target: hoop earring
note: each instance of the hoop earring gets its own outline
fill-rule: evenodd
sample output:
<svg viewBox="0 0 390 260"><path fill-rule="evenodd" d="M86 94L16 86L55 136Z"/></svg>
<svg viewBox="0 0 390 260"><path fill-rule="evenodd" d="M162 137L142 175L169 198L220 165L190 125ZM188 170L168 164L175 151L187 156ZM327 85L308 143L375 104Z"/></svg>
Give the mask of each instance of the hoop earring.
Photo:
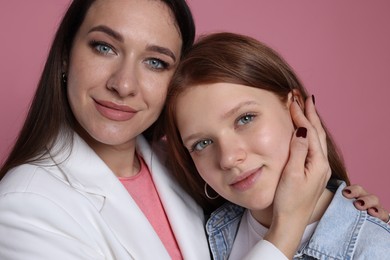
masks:
<svg viewBox="0 0 390 260"><path fill-rule="evenodd" d="M215 195L217 196L211 197L208 193L207 188L208 184L206 182L204 186L204 191L206 196L208 199L213 200L219 197L219 194Z"/></svg>
<svg viewBox="0 0 390 260"><path fill-rule="evenodd" d="M62 82L64 85L65 87L67 84L67 77L66 73L63 72L61 76L62 76Z"/></svg>

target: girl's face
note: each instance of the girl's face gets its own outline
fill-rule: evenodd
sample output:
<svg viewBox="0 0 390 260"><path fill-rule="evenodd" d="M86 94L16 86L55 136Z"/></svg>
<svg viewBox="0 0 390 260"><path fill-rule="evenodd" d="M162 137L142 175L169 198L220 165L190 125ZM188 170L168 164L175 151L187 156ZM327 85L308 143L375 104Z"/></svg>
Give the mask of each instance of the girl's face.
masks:
<svg viewBox="0 0 390 260"><path fill-rule="evenodd" d="M189 151L200 175L215 191L228 200L252 210L261 210L269 207L272 203L281 173L288 159L290 141L294 130L294 126L289 112L290 98L285 104L274 94L268 91L243 85L224 83L198 85L190 88L180 95L177 101L177 110L176 114L179 131L184 144Z"/></svg>
<svg viewBox="0 0 390 260"><path fill-rule="evenodd" d="M145 130L156 120L160 113L166 97L167 86L179 60L182 41L173 15L168 7L160 1L132 0L97 0L89 10L81 27L76 35L70 55L68 70L68 82L67 86L68 96L71 108L79 124L91 138L90 144L92 147L99 144L117 146L133 144L134 138Z"/></svg>

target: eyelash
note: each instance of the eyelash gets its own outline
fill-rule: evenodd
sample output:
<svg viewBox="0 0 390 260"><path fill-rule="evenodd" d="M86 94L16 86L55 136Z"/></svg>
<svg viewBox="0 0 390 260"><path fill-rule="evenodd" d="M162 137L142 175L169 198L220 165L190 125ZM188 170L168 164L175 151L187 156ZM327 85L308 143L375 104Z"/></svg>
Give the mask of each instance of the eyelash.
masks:
<svg viewBox="0 0 390 260"><path fill-rule="evenodd" d="M100 41L92 40L89 44L93 50L100 54L105 55L109 55L109 53L107 52L111 51L115 53L116 54L114 47L109 44L105 42ZM145 62L151 69L158 71L162 71L170 68L170 64L158 58L147 58ZM98 49L99 47L103 47L111 49L110 50L106 52L103 51ZM155 67L149 63L155 61L156 61L162 65L157 65L157 67Z"/></svg>
<svg viewBox="0 0 390 260"><path fill-rule="evenodd" d="M209 141L210 143L207 145L214 143L209 139L204 139L200 140L196 142L190 147L189 151L190 153L195 152L199 152L206 148L204 148L201 150L197 150L196 147L198 145L205 141Z"/></svg>
<svg viewBox="0 0 390 260"><path fill-rule="evenodd" d="M151 68L151 69L159 71L161 70L162 71L167 69L171 66L170 65L169 63L157 58L148 58L146 61L148 66L152 67ZM147 63L151 61L156 61L160 63L161 64L161 68L158 68L154 67L150 64Z"/></svg>
<svg viewBox="0 0 390 260"><path fill-rule="evenodd" d="M108 53L106 53L98 49L99 47L103 47L108 48L113 52L116 54L116 52L114 48L109 44L105 42L92 40L89 44L93 50L99 53L99 54L108 55Z"/></svg>
<svg viewBox="0 0 390 260"><path fill-rule="evenodd" d="M252 122L257 115L253 113L245 113L236 120L236 124L238 125L240 120L245 119L243 118L249 117L250 119L250 121L246 123L242 124L245 125L251 122Z"/></svg>
<svg viewBox="0 0 390 260"><path fill-rule="evenodd" d="M196 142L190 147L189 151L190 153L198 151L198 152L203 150L204 149L209 145L213 143L213 141L209 139L203 139ZM236 120L235 124L240 126L238 122L246 117L250 117L249 122L243 124L241 125L246 125L253 121L254 119L257 115L253 113L246 113L242 115ZM197 150L196 147L203 142L204 142L207 141L209 142L206 147L201 150Z"/></svg>

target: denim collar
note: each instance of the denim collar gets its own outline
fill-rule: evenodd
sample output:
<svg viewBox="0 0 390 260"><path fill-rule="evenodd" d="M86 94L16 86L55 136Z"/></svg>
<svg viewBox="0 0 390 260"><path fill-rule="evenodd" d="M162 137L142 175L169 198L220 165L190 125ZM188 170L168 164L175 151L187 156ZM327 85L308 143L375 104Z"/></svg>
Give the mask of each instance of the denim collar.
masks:
<svg viewBox="0 0 390 260"><path fill-rule="evenodd" d="M357 238L363 224L367 217L367 212L357 210L351 201L342 195L342 191L346 185L345 182L337 181L338 186L339 186L332 201L318 224L316 229L308 243L299 250L298 251L296 257L303 254L322 259L350 259L356 245ZM343 208L343 212L339 211Z"/></svg>
<svg viewBox="0 0 390 260"><path fill-rule="evenodd" d="M216 231L219 232L220 229L234 221L240 220L245 210L245 208L229 202L226 202L226 203L213 212L210 217L206 224L206 229L208 234L211 234Z"/></svg>

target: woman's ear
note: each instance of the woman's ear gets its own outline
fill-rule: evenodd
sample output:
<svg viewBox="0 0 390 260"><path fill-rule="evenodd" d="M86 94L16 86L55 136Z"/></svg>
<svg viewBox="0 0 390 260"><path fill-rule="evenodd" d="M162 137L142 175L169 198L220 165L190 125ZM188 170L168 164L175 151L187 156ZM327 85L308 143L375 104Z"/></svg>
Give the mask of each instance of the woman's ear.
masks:
<svg viewBox="0 0 390 260"><path fill-rule="evenodd" d="M68 70L68 65L66 60L63 60L62 63L62 72L66 74L67 74Z"/></svg>
<svg viewBox="0 0 390 260"><path fill-rule="evenodd" d="M304 110L304 106L305 102L301 94L298 89L292 89L288 95L288 101L290 105L291 103L289 102L293 102L296 101L302 110L303 112Z"/></svg>

